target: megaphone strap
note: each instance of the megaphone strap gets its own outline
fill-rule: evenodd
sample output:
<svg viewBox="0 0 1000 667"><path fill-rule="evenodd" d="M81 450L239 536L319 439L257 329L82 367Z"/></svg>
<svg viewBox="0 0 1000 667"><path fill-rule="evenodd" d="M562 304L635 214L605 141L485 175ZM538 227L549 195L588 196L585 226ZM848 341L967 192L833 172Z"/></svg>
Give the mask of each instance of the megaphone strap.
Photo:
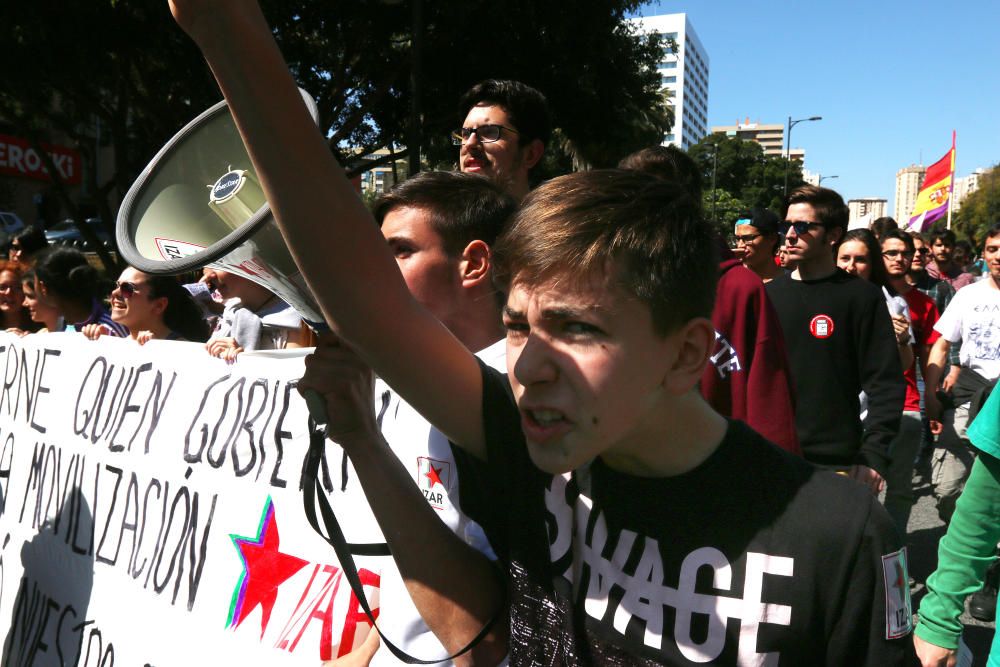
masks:
<svg viewBox="0 0 1000 667"><path fill-rule="evenodd" d="M309 450L303 470L302 482L305 513L313 529L333 547L349 585L372 626L390 652L398 659L407 664L430 665L450 661L468 652L482 641L501 617L506 614L507 604L505 599L497 611L474 638L462 649L450 656L432 660L427 660L414 657L393 644L380 630L368 602L352 555L392 555L387 544L354 544L348 543L318 478L319 466L324 454L326 436L325 430L311 427ZM321 529L316 513L317 504L327 532ZM501 589L506 592L506 586Z"/></svg>

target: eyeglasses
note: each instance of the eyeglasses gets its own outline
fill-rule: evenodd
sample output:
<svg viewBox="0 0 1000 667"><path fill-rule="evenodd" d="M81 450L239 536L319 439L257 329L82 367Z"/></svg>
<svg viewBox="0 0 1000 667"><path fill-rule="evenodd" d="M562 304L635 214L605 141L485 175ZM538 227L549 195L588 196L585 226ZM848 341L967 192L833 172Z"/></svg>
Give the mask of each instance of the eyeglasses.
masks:
<svg viewBox="0 0 1000 667"><path fill-rule="evenodd" d="M453 131L451 135L453 140L453 145L461 145L468 141L473 134L477 135L481 143L491 143L499 140L503 130L517 134L519 133L511 128L495 124L485 124L474 128L463 127Z"/></svg>
<svg viewBox="0 0 1000 667"><path fill-rule="evenodd" d="M910 251L891 250L887 250L882 252L883 257L890 259L895 259L901 256L907 259L912 259L914 256L914 252Z"/></svg>
<svg viewBox="0 0 1000 667"><path fill-rule="evenodd" d="M733 235L737 243L741 243L746 245L751 243L757 238L763 235L759 233L754 234Z"/></svg>
<svg viewBox="0 0 1000 667"><path fill-rule="evenodd" d="M115 284L115 288L120 292L123 298L130 298L135 295L138 291L137 283L126 281L117 281Z"/></svg>
<svg viewBox="0 0 1000 667"><path fill-rule="evenodd" d="M810 221L786 221L781 222L778 226L778 231L782 236L786 235L790 229L794 229L797 236L801 236L809 233L814 228L824 228L825 226L821 223Z"/></svg>

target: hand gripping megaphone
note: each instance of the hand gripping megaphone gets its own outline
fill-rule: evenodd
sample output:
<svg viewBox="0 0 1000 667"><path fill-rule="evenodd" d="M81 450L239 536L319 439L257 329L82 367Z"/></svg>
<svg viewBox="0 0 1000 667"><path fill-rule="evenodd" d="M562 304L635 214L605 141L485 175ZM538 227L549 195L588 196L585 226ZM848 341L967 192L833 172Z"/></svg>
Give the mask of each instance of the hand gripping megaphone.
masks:
<svg viewBox="0 0 1000 667"><path fill-rule="evenodd" d="M153 158L137 178L123 200L116 223L116 235L120 255L130 265L148 274L176 274L208 266L240 275L267 288L293 307L315 331L327 331L321 312L284 243L227 103L223 101L209 108L181 129ZM299 91L314 121L318 123L317 105L307 93Z"/></svg>

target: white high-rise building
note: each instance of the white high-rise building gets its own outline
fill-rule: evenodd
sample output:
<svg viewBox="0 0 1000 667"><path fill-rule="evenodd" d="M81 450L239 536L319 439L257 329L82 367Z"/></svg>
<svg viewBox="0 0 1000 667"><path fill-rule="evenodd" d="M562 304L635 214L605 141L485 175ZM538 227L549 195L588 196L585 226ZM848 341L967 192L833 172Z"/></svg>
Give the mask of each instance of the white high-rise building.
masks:
<svg viewBox="0 0 1000 667"><path fill-rule="evenodd" d="M964 177L956 177L953 186L953 210L957 211L967 197L978 189L983 178L988 170L981 168L977 168L974 172Z"/></svg>
<svg viewBox="0 0 1000 667"><path fill-rule="evenodd" d="M912 165L899 170L896 175L896 185L893 215L900 227L905 227L913 210L927 168L921 165Z"/></svg>
<svg viewBox="0 0 1000 667"><path fill-rule="evenodd" d="M882 198L871 197L867 198L852 199L847 202L849 210L849 225L854 222L867 216L873 221L887 215L887 209L888 203L886 199Z"/></svg>
<svg viewBox="0 0 1000 667"><path fill-rule="evenodd" d="M670 133L664 136L664 145L672 144L686 150L708 134L709 57L685 13L639 17L631 20L642 33L656 32L676 43L676 53L667 55L663 61L657 64L662 87L670 92L671 103L675 113L674 125Z"/></svg>

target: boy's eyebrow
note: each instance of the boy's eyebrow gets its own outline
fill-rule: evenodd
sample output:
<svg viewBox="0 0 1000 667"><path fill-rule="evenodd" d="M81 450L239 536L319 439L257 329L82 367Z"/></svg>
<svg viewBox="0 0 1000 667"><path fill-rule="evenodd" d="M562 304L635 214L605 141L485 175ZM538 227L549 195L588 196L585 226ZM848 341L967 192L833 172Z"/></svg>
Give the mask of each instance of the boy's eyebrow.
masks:
<svg viewBox="0 0 1000 667"><path fill-rule="evenodd" d="M576 319L588 314L603 312L605 309L599 305L595 304L581 307L561 306L550 307L542 309L542 318L549 320L567 320ZM515 310L508 306L504 306L503 311L506 316L511 319L525 319L526 315L523 311Z"/></svg>

